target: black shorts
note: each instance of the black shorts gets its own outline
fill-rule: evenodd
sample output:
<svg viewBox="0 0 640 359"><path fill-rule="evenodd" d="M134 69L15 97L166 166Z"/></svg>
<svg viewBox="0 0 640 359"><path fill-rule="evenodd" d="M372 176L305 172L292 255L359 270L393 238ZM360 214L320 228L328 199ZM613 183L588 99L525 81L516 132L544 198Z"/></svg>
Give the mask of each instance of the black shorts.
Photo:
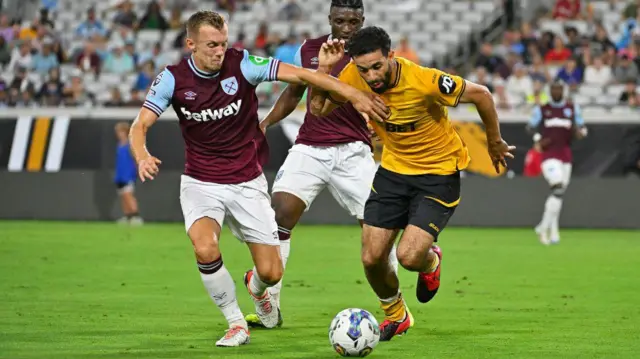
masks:
<svg viewBox="0 0 640 359"><path fill-rule="evenodd" d="M433 235L436 240L439 234L444 228L453 214L460 200L460 173L449 175L405 175L392 172L383 168L379 167L374 179L372 190L365 206L364 217L364 223L376 227L388 229L403 229L409 224L415 225Z"/></svg>

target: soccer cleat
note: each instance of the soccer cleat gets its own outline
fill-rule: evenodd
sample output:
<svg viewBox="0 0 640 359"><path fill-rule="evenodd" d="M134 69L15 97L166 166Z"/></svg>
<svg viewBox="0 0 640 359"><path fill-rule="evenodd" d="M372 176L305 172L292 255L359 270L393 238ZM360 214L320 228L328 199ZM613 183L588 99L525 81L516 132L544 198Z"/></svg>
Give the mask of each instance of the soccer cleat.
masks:
<svg viewBox="0 0 640 359"><path fill-rule="evenodd" d="M260 319L257 314L248 314L245 318L246 321L249 327L254 328L266 328ZM281 312L279 312L279 316L278 321L276 327L282 327L283 323L283 318L282 320Z"/></svg>
<svg viewBox="0 0 640 359"><path fill-rule="evenodd" d="M401 322L390 321L385 319L380 326L380 341L390 341L395 335L400 336L406 333L414 324L414 319L408 308L404 303L406 312L405 318Z"/></svg>
<svg viewBox="0 0 640 359"><path fill-rule="evenodd" d="M549 244L553 245L561 243L560 242L560 238L551 238L549 242Z"/></svg>
<svg viewBox="0 0 640 359"><path fill-rule="evenodd" d="M416 292L417 299L422 303L426 303L430 301L436 294L439 288L440 284L440 276L442 261L442 252L439 246L433 245L432 250L438 257L440 261L435 271L430 273L419 273L417 281Z"/></svg>
<svg viewBox="0 0 640 359"><path fill-rule="evenodd" d="M534 229L539 238L540 243L544 245L548 245L551 243L548 236L548 231L543 229L539 226L538 226Z"/></svg>
<svg viewBox="0 0 640 359"><path fill-rule="evenodd" d="M248 270L244 276L244 283L250 295L254 302L256 310L256 315L263 327L268 329L276 327L282 320L279 309L274 299L267 289L262 297L256 297L251 291L249 287L250 280L253 275L253 270Z"/></svg>
<svg viewBox="0 0 640 359"><path fill-rule="evenodd" d="M250 340L249 331L241 326L234 326L226 331L225 335L221 339L216 342L216 346L221 347L235 347L247 344L249 344Z"/></svg>

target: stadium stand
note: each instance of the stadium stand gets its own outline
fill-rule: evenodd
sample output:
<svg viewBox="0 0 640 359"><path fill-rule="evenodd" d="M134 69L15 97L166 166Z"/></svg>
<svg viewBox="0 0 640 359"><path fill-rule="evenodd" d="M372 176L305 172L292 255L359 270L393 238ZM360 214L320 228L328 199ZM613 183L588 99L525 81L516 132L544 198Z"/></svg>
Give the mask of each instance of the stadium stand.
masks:
<svg viewBox="0 0 640 359"><path fill-rule="evenodd" d="M257 54L285 57L306 38L327 32L327 6L324 0L223 0L105 1L92 3L69 0L26 1L20 10L6 4L0 20L0 60L1 75L0 106L137 106L156 73L183 56L184 22L194 10L209 8L224 12L231 19L230 38L234 47L248 49ZM498 36L479 38L478 34L506 12L510 0L430 1L406 0L393 3L381 0L366 0L367 23L385 27L397 43L400 54L425 64L435 64L444 69L461 72L473 80L484 83L492 89L500 108L525 109L544 100L545 83L558 76L570 84L573 97L588 112L611 108L617 113L623 113L639 105L640 33L638 9L640 1L525 1L517 10L516 22L503 23L492 33ZM460 45L465 47L464 65L454 69L441 59ZM260 90L263 105L269 106L282 87L277 84L263 84ZM472 53L469 39L477 45L478 51Z"/></svg>

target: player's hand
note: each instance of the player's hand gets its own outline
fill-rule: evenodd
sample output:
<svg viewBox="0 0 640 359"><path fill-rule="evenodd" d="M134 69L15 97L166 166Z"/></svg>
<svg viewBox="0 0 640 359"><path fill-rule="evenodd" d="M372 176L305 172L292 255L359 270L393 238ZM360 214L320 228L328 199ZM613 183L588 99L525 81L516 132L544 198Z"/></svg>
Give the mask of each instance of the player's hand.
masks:
<svg viewBox="0 0 640 359"><path fill-rule="evenodd" d="M324 43L323 44L319 53L319 67L325 67L330 68L337 64L341 60L344 55L345 47L345 41L338 39L331 39Z"/></svg>
<svg viewBox="0 0 640 359"><path fill-rule="evenodd" d="M495 169L497 173L500 173L500 164L506 168L508 167L505 158L509 158L513 159L514 155L510 152L517 148L514 146L509 146L502 138L498 141L488 141L488 151Z"/></svg>
<svg viewBox="0 0 640 359"><path fill-rule="evenodd" d="M366 93L362 91L354 89L354 91L347 98L352 104L356 110L360 112L360 113L367 122L372 120L382 123L390 116L389 109L382 99L378 95L371 93Z"/></svg>
<svg viewBox="0 0 640 359"><path fill-rule="evenodd" d="M371 139L377 141L381 140L380 139L379 135L376 133L370 122L367 121L367 127L369 131Z"/></svg>
<svg viewBox="0 0 640 359"><path fill-rule="evenodd" d="M260 131L261 129L262 133L266 135L266 131L268 126L267 121L265 121L264 120L259 124L260 128Z"/></svg>
<svg viewBox="0 0 640 359"><path fill-rule="evenodd" d="M143 183L148 179L153 180L156 175L158 174L159 170L158 166L162 163L157 157L150 156L145 159L138 161L138 173L140 178Z"/></svg>

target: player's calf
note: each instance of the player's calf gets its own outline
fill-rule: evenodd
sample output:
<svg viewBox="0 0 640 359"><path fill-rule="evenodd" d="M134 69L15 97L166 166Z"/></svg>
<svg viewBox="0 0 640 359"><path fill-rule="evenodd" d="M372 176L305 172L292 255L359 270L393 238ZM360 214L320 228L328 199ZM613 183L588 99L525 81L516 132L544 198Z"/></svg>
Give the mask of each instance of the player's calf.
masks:
<svg viewBox="0 0 640 359"><path fill-rule="evenodd" d="M216 344L223 346L236 346L248 342L248 332L239 334L237 328L247 329L247 324L237 302L235 283L225 266L218 247L218 236L221 228L216 221L207 217L203 217L195 222L189 229L188 233L193 245L197 260L197 266L204 286L210 297L222 312L229 325L230 331Z"/></svg>
<svg viewBox="0 0 640 359"><path fill-rule="evenodd" d="M418 272L418 276L416 290L416 296L420 302L425 303L431 300L436 294L440 285L440 273L442 254L438 246L432 245L435 239L434 235L414 225L409 225L403 234L398 247L398 259L401 265L408 270Z"/></svg>

